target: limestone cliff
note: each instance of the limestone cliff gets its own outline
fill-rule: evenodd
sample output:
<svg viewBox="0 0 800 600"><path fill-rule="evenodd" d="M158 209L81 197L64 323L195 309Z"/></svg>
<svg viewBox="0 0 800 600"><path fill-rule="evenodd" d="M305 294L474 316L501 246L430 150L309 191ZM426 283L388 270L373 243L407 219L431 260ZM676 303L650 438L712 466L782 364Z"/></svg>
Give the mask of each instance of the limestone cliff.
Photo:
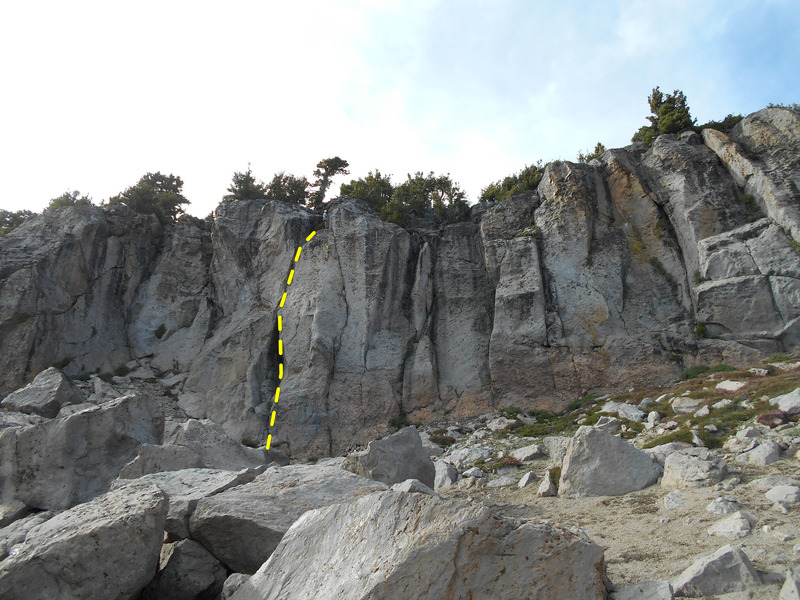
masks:
<svg viewBox="0 0 800 600"><path fill-rule="evenodd" d="M265 200L222 204L213 224L190 220L170 227L122 208L75 207L52 210L0 238L0 394L9 393L55 362L69 360L65 372L110 371L130 359L150 356L157 370L189 373L177 401L190 416L214 419L234 437L263 440L278 378L276 310L297 245L304 249L284 312L285 374L273 444L297 456L326 455L385 433L390 418L403 412L416 421L447 413L466 415L498 406L557 408L589 391L665 382L695 362L742 364L769 353L791 351L800 346L800 256L793 246L800 238L800 117L789 109L769 108L744 118L728 136L713 130L659 138L651 149L638 144L610 151L588 164L550 163L537 190L494 205L474 207L471 221L436 230L408 231L380 220L365 204L342 197L329 205L329 228L322 229L319 217L305 208Z"/></svg>

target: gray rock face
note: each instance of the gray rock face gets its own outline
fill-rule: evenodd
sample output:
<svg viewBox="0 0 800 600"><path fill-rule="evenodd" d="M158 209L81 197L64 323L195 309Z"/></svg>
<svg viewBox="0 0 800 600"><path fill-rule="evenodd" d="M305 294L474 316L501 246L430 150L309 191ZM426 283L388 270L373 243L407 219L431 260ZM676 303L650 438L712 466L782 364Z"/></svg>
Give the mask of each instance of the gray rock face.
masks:
<svg viewBox="0 0 800 600"><path fill-rule="evenodd" d="M63 406L70 404L79 404L85 401L81 391L58 369L51 367L41 373L27 386L7 396L2 402L2 407L27 414L36 414L48 418L54 418Z"/></svg>
<svg viewBox="0 0 800 600"><path fill-rule="evenodd" d="M744 462L761 466L765 466L774 462L780 458L780 448L777 443L772 440L763 440L753 449L736 456L734 460L738 462Z"/></svg>
<svg viewBox="0 0 800 600"><path fill-rule="evenodd" d="M197 504L189 523L191 537L201 543L218 559L235 572L253 574L274 550L287 530L305 511L352 499L375 491L387 489L384 485L354 475L334 466L295 465L281 468L271 467L252 482L200 500Z"/></svg>
<svg viewBox="0 0 800 600"><path fill-rule="evenodd" d="M274 554L233 596L233 600L251 600L273 598L504 598L511 600L532 598L602 598L604 594L602 549L567 532L531 523L520 523L494 516L483 506L444 500L425 495L382 492L351 502L308 512L289 530Z"/></svg>
<svg viewBox="0 0 800 600"><path fill-rule="evenodd" d="M761 584L761 578L743 551L730 545L725 545L711 555L700 558L676 578L672 583L676 596L700 596L713 595L745 590Z"/></svg>
<svg viewBox="0 0 800 600"><path fill-rule="evenodd" d="M434 489L436 490L448 487L457 481L458 473L456 469L452 466L443 461L437 461L434 461L435 471L435 476Z"/></svg>
<svg viewBox="0 0 800 600"><path fill-rule="evenodd" d="M390 486L408 479L417 479L432 489L435 484L435 465L423 448L420 437L414 426L405 428L386 438L370 442L365 453L351 455L345 462L342 468Z"/></svg>
<svg viewBox="0 0 800 600"><path fill-rule="evenodd" d="M232 202L219 206L213 225L190 220L167 226L123 208L72 207L35 217L0 239L0 396L12 392L50 365L67 360L65 373L110 371L133 358L151 356L153 368L185 373L178 403L191 417L216 421L236 442L264 443L276 385L282 385L282 415L271 430L273 447L300 458L328 456L388 434L388 420L404 411L414 422L448 414L457 418L486 412L501 405L559 410L589 389L662 384L679 374L673 355L690 365L700 360L740 366L774 352L789 352L800 346L800 259L789 244L800 239L797 115L774 107L746 117L727 137L709 130L703 136L661 136L649 150L639 145L609 151L590 165L557 161L547 166L538 190L474 211L475 219L436 230L407 231L379 219L364 202L338 198L328 207L330 226L305 243L318 217L303 207L262 200ZM283 310L286 378L278 381L276 311L297 246L304 249ZM695 317L714 338L695 340ZM743 195L751 195L765 216L758 219Z"/></svg>
<svg viewBox="0 0 800 600"><path fill-rule="evenodd" d="M102 600L126 600L136 597L156 572L168 502L166 496L157 488L145 485L111 492L60 514L29 531L24 542L14 547L10 556L0 563L0 597L24 600L63 598L78 598Z"/></svg>
<svg viewBox="0 0 800 600"><path fill-rule="evenodd" d="M709 486L720 482L725 476L727 472L727 466L723 460L715 457L706 448L691 448L678 451L671 454L665 459L664 472L661 482L661 486L668 489L674 489Z"/></svg>
<svg viewBox="0 0 800 600"><path fill-rule="evenodd" d="M800 411L800 387L791 392L775 397L770 400L770 404L777 406L779 410L782 410L788 412L796 412Z"/></svg>
<svg viewBox="0 0 800 600"><path fill-rule="evenodd" d="M620 588L610 595L610 600L674 600L672 585L667 581L655 580L657 581L646 581L628 585Z"/></svg>
<svg viewBox="0 0 800 600"><path fill-rule="evenodd" d="M131 395L114 400L99 407L37 425L3 430L0 435L0 496L5 501L16 497L30 507L53 510L62 510L88 500L106 491L124 466L133 459L142 443L159 444L163 429L163 418L153 401L142 395Z"/></svg>
<svg viewBox="0 0 800 600"><path fill-rule="evenodd" d="M177 538L190 538L189 520L201 499L218 494L234 487L253 481L256 474L247 470L236 472L208 469L186 469L147 475L135 480L119 479L112 484L112 490L147 484L154 485L163 491L169 499L169 508L164 527L165 531Z"/></svg>
<svg viewBox="0 0 800 600"><path fill-rule="evenodd" d="M221 593L226 577L225 569L202 545L191 540L183 540L173 543L165 544L161 551L161 569L146 590L151 596L160 600L194 600L198 598L214 598Z"/></svg>
<svg viewBox="0 0 800 600"><path fill-rule="evenodd" d="M228 436L220 425L208 420L190 419L179 425L168 441L174 445L184 447L196 453L205 468L236 470L264 465L268 462L263 449L251 448L243 445ZM272 451L271 456L277 458L279 453ZM288 461L281 458L280 462L287 465Z"/></svg>
<svg viewBox="0 0 800 600"><path fill-rule="evenodd" d="M617 496L644 488L656 482L661 473L661 468L649 455L635 448L630 444L610 434L592 427L584 426L578 429L569 446L563 463L558 489L559 496L574 497L597 496Z"/></svg>
<svg viewBox="0 0 800 600"><path fill-rule="evenodd" d="M471 466L478 460L490 457L491 453L486 449L479 447L465 447L453 451L441 459L452 465L457 469L465 469Z"/></svg>

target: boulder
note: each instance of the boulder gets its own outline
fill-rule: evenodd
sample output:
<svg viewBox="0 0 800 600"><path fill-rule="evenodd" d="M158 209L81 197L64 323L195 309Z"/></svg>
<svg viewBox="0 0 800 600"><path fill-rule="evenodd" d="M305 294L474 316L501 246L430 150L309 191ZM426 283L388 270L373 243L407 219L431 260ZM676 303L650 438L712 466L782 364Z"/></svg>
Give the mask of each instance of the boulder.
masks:
<svg viewBox="0 0 800 600"><path fill-rule="evenodd" d="M16 427L20 427L30 425L35 425L43 422L45 419L39 415L31 414L27 414L19 412L0 410L0 431L7 428Z"/></svg>
<svg viewBox="0 0 800 600"><path fill-rule="evenodd" d="M778 485L768 490L765 495L769 499L774 502L782 504L794 504L800 501L800 487L792 485Z"/></svg>
<svg viewBox="0 0 800 600"><path fill-rule="evenodd" d="M619 417L628 419L637 422L643 422L646 417L645 413L634 405L620 402L608 401L601 407L601 412L608 413L617 414Z"/></svg>
<svg viewBox="0 0 800 600"><path fill-rule="evenodd" d="M459 470L465 469L473 465L476 461L490 457L491 453L487 450L481 447L465 447L453 451L449 454L443 457L442 460L452 465Z"/></svg>
<svg viewBox="0 0 800 600"><path fill-rule="evenodd" d="M499 431L504 429L507 427L516 423L516 419L511 419L503 417L500 417L493 419L486 424L487 428L492 431Z"/></svg>
<svg viewBox="0 0 800 600"><path fill-rule="evenodd" d="M693 412L698 409L703 401L702 399L697 399L686 396L681 396L673 399L671 403L673 410L677 413L686 413Z"/></svg>
<svg viewBox="0 0 800 600"><path fill-rule="evenodd" d="M674 600L672 585L667 581L657 580L636 583L624 586L619 588L610 594L609 600Z"/></svg>
<svg viewBox="0 0 800 600"><path fill-rule="evenodd" d="M542 457L544 453L540 445L532 444L515 450L510 453L513 458L521 462L525 462Z"/></svg>
<svg viewBox="0 0 800 600"><path fill-rule="evenodd" d="M713 514L722 515L730 515L742 509L742 505L737 502L735 497L725 497L723 498L715 498L706 508L707 511Z"/></svg>
<svg viewBox="0 0 800 600"><path fill-rule="evenodd" d="M185 447L189 449L199 456L203 467L216 469L237 470L264 465L273 460L282 465L288 464L289 460L282 452L273 450L267 451L262 448L252 448L243 445L228 436L221 426L209 420L189 419L178 426L167 441L172 444Z"/></svg>
<svg viewBox="0 0 800 600"><path fill-rule="evenodd" d="M134 480L119 479L112 484L112 490L120 489L145 483L154 485L166 493L169 499L169 508L164 528L170 534L178 538L190 538L189 520L201 499L252 481L257 474L251 470L243 470L238 472L210 469L186 469L184 470L150 474Z"/></svg>
<svg viewBox="0 0 800 600"><path fill-rule="evenodd" d="M143 444L139 449L137 456L120 471L119 478L124 479L135 479L149 474L195 468L202 468L206 466L200 456L188 447L169 444L163 445Z"/></svg>
<svg viewBox="0 0 800 600"><path fill-rule="evenodd" d="M773 398L769 401L772 405L777 406L779 410L786 412L800 412L800 387L790 392Z"/></svg>
<svg viewBox="0 0 800 600"><path fill-rule="evenodd" d="M168 502L166 495L153 485L140 485L111 492L59 514L29 531L24 542L14 547L10 556L0 563L0 597L22 600L65 598L79 598L87 600L126 600L136 597L152 578L157 569Z"/></svg>
<svg viewBox="0 0 800 600"><path fill-rule="evenodd" d="M349 500L377 491L386 489L385 485L353 474L334 466L314 465L294 465L280 468L272 466L251 482L199 500L189 522L191 537L201 543L220 561L235 572L253 574L274 550L289 527L306 511Z"/></svg>
<svg viewBox="0 0 800 600"><path fill-rule="evenodd" d="M414 479L410 479L400 483L394 484L390 489L394 491L408 493L421 493L431 495L437 495L436 492L418 480Z"/></svg>
<svg viewBox="0 0 800 600"><path fill-rule="evenodd" d="M714 535L732 539L737 539L747 536L758 520L756 516L744 511L736 511L736 512L719 521L707 529L708 535Z"/></svg>
<svg viewBox="0 0 800 600"><path fill-rule="evenodd" d="M608 433L614 433L620 429L622 424L621 420L613 417L601 416L598 420L594 425L595 428Z"/></svg>
<svg viewBox="0 0 800 600"><path fill-rule="evenodd" d="M733 393L737 392L744 388L747 384L746 382L729 380L725 380L717 384L714 388L718 391Z"/></svg>
<svg viewBox="0 0 800 600"><path fill-rule="evenodd" d="M537 480L538 476L533 472L525 473L519 481L517 487L522 488L526 487Z"/></svg>
<svg viewBox="0 0 800 600"><path fill-rule="evenodd" d="M796 567L789 567L786 572L785 580L780 592L778 600L800 600L800 568Z"/></svg>
<svg viewBox="0 0 800 600"><path fill-rule="evenodd" d="M265 600L269 598L502 598L509 600L536 598L602 598L605 592L602 548L566 531L543 524L516 521L497 516L482 505L436 498L424 495L381 492L352 502L338 504L306 513L292 526L271 558L233 595L233 600Z"/></svg>
<svg viewBox="0 0 800 600"><path fill-rule="evenodd" d="M409 426L386 438L370 442L365 453L351 455L345 462L342 468L390 486L408 479L417 479L432 488L435 484L435 470L434 463L423 449L420 437L414 426Z"/></svg>
<svg viewBox="0 0 800 600"><path fill-rule="evenodd" d="M78 387L58 369L51 367L37 375L32 382L23 388L8 395L0 404L7 409L28 414L35 414L48 418L54 418L62 407L69 404L78 404L85 401L85 397Z"/></svg>
<svg viewBox="0 0 800 600"><path fill-rule="evenodd" d="M161 568L146 590L146 596L160 600L195 600L199 598L215 599L221 592L226 579L226 572L221 563L217 560L200 544L191 540L182 540L177 542L165 544L161 551L160 564Z"/></svg>
<svg viewBox="0 0 800 600"><path fill-rule="evenodd" d="M664 472L661 482L661 486L668 489L677 488L703 487L713 485L720 482L727 473L727 465L723 460L713 456L710 451L704 448L689 448L672 453L665 459Z"/></svg>
<svg viewBox="0 0 800 600"><path fill-rule="evenodd" d="M553 483L550 471L548 471L540 483L537 489L536 496L539 497L554 497L558 495L558 490L555 484Z"/></svg>
<svg viewBox="0 0 800 600"><path fill-rule="evenodd" d="M736 456L734 460L737 462L748 463L760 466L765 466L776 462L780 457L780 446L772 440L763 440L753 449Z"/></svg>
<svg viewBox="0 0 800 600"><path fill-rule="evenodd" d="M472 468L465 470L462 475L466 478L482 478L484 475L483 471L477 467L472 467Z"/></svg>
<svg viewBox="0 0 800 600"><path fill-rule="evenodd" d="M669 510L682 507L685 503L683 497L679 489L675 489L666 494L662 499L665 509Z"/></svg>
<svg viewBox="0 0 800 600"><path fill-rule="evenodd" d="M53 517L55 513L48 511L33 513L10 524L0 529L0 562L8 555L8 551L14 546L24 541L26 536L30 530Z"/></svg>
<svg viewBox="0 0 800 600"><path fill-rule="evenodd" d="M542 439L542 444L545 448L547 453L550 458L550 465L556 467L560 467L566 454L570 442L572 438L564 436L550 436Z"/></svg>
<svg viewBox="0 0 800 600"><path fill-rule="evenodd" d="M456 482L458 478L458 472L454 467L441 460L434 461L435 472L434 490L447 488Z"/></svg>
<svg viewBox="0 0 800 600"><path fill-rule="evenodd" d="M776 486L800 486L800 480L784 476L768 476L759 478L753 480L746 485L760 491L765 492Z"/></svg>
<svg viewBox="0 0 800 600"><path fill-rule="evenodd" d="M727 545L722 547L712 554L698 559L693 564L674 579L672 583L676 596L700 596L713 595L745 590L762 584L760 576L742 549Z"/></svg>
<svg viewBox="0 0 800 600"><path fill-rule="evenodd" d="M518 483L516 477L506 475L499 477L488 482L487 487L492 488L499 488L512 486Z"/></svg>
<svg viewBox="0 0 800 600"><path fill-rule="evenodd" d="M558 488L559 496L572 497L599 496L618 496L650 486L657 481L661 473L661 468L650 456L623 440L592 427L583 426L578 429L569 446L563 463Z"/></svg>
<svg viewBox="0 0 800 600"><path fill-rule="evenodd" d="M663 467L667 457L671 454L680 450L693 447L691 445L685 442L675 441L656 446L648 449L644 449L644 452L651 456L657 463Z"/></svg>
<svg viewBox="0 0 800 600"><path fill-rule="evenodd" d="M245 582L251 578L251 575L239 573L232 573L225 581L219 600L229 600L233 595Z"/></svg>
<svg viewBox="0 0 800 600"><path fill-rule="evenodd" d="M142 394L125 396L80 413L28 427L7 429L0 432L0 496L3 502L15 497L34 509L62 510L88 500L106 491L124 466L134 458L142 443L160 444L163 427L163 417L156 403Z"/></svg>

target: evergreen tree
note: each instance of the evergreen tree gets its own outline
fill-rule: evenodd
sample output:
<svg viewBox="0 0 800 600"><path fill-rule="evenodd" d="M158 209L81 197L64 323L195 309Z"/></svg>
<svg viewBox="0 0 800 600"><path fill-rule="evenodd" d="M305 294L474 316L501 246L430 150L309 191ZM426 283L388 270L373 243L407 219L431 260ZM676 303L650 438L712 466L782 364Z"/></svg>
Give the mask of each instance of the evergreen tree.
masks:
<svg viewBox="0 0 800 600"><path fill-rule="evenodd" d="M355 180L351 180L350 184L342 184L340 191L342 195L366 201L378 212L391 200L394 189L389 176L383 176L377 168L374 173L371 170L366 177Z"/></svg>
<svg viewBox="0 0 800 600"><path fill-rule="evenodd" d="M233 176L231 186L227 188L228 194L223 197L223 201L263 199L267 197L267 186L262 182L257 181L249 168L246 172L235 172Z"/></svg>
<svg viewBox="0 0 800 600"><path fill-rule="evenodd" d="M642 142L649 146L653 143L660 134L675 133L692 128L694 122L691 117L686 97L682 91L676 90L671 94L664 95L657 86L648 97L648 101L652 115L647 117L651 124L640 128L632 138L632 142Z"/></svg>
<svg viewBox="0 0 800 600"><path fill-rule="evenodd" d="M79 191L75 190L76 191L68 191L58 197L51 200L45 211L58 207L69 206L91 206L91 198L85 195L81 195Z"/></svg>
<svg viewBox="0 0 800 600"><path fill-rule="evenodd" d="M34 213L28 210L10 211L0 209L0 235L6 234L20 225L28 219L34 216Z"/></svg>
<svg viewBox="0 0 800 600"><path fill-rule="evenodd" d="M182 205L190 203L182 194L183 181L178 177L171 174L167 176L158 172L145 174L137 184L108 200L108 205L125 205L139 213L148 214L155 214L162 223L174 222L184 212Z"/></svg>
<svg viewBox="0 0 800 600"><path fill-rule="evenodd" d="M596 158L599 158L606 150L605 146L602 143L598 142L595 147L594 151L585 153L579 152L578 157L578 161L581 163L587 163Z"/></svg>
<svg viewBox="0 0 800 600"><path fill-rule="evenodd" d="M321 207L328 189L331 184L331 178L338 174L342 174L346 175L350 172L346 170L349 165L347 161L337 156L336 157L325 159L318 163L313 175L317 178L311 186L318 189L310 194L310 203L311 207L316 209Z"/></svg>
<svg viewBox="0 0 800 600"><path fill-rule="evenodd" d="M267 187L267 198L284 202L298 204L305 204L309 195L307 190L309 183L305 177L298 178L293 175L280 172L274 176L272 180Z"/></svg>

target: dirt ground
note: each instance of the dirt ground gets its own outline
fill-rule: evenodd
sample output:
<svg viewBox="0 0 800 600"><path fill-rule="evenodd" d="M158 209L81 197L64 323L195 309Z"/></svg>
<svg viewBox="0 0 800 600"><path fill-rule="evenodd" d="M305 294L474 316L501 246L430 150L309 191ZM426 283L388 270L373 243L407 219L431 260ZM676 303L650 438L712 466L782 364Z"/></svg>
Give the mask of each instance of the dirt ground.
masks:
<svg viewBox="0 0 800 600"><path fill-rule="evenodd" d="M536 498L537 482L521 490L515 486L497 489L478 486L462 489L456 486L440 491L443 495L489 502L502 514L520 519L547 520L553 524L567 529L576 525L584 529L592 540L606 548L605 557L609 579L618 585L656 579L671 580L701 556L709 554L728 543L740 545L759 571L779 573L781 583L786 566L800 564L800 508L795 507L785 515L760 491L746 484L754 479L770 475L782 475L800 479L800 461L796 458L784 458L766 468L729 463L732 472L724 483L729 487L737 477L742 482L728 491L718 486L681 490L684 506L667 510L662 499L670 491L657 484L646 489L623 496L570 499L566 498ZM706 510L708 503L721 496L732 496L759 519L747 537L734 540L708 534L706 529L723 518ZM541 475L548 463L543 459L531 469Z"/></svg>

